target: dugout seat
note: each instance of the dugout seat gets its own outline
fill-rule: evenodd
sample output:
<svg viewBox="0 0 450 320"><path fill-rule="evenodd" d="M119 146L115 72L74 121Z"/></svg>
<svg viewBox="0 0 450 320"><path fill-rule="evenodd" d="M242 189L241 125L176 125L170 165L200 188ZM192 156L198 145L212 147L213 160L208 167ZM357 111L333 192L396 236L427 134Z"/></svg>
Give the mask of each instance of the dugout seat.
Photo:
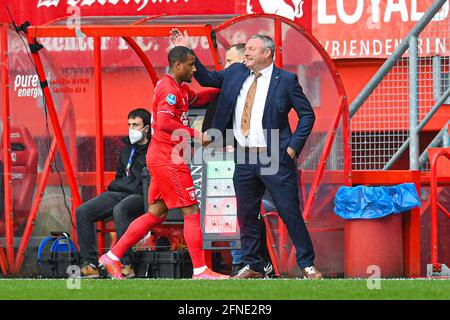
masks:
<svg viewBox="0 0 450 320"><path fill-rule="evenodd" d="M12 190L12 201L14 216L14 221L15 231L23 230L31 208L37 174L38 156L37 147L29 131L26 127L17 127L11 127L10 133L11 155L11 168ZM0 234L4 234L5 229L4 222L4 215L0 220Z"/></svg>

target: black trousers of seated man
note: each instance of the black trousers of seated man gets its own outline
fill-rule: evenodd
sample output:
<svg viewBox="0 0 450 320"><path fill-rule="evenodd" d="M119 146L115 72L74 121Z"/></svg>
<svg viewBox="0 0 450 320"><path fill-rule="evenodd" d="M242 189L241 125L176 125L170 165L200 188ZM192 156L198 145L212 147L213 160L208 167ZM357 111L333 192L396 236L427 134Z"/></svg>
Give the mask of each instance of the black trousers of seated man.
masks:
<svg viewBox="0 0 450 320"><path fill-rule="evenodd" d="M116 230L117 239L120 239L125 232L132 221L138 217L145 213L143 196L138 194L133 194L121 192L106 191L79 206L76 210L76 222L77 226L78 242L80 250L81 261L98 265L98 254L96 242L96 222L104 220L113 217ZM121 260L122 264L132 264L131 253L131 249L126 253Z"/></svg>

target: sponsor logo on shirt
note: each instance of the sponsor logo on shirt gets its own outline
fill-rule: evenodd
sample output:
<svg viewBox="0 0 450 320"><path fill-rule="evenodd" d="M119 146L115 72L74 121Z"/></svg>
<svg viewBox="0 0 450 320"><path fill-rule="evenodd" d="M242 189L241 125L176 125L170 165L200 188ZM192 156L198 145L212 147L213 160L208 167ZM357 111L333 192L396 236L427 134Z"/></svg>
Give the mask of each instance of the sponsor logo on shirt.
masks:
<svg viewBox="0 0 450 320"><path fill-rule="evenodd" d="M172 94L168 94L166 98L167 103L170 105L175 105L176 101L176 96Z"/></svg>

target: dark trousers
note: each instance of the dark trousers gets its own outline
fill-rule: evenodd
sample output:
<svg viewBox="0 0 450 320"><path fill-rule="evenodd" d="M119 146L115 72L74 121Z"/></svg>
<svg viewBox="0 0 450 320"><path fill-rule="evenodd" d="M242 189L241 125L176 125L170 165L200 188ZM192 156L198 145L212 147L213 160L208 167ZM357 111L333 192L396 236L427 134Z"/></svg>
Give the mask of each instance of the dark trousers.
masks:
<svg viewBox="0 0 450 320"><path fill-rule="evenodd" d="M98 265L98 255L96 243L96 222L110 218L112 215L115 224L117 239L120 239L125 232L132 221L144 213L144 201L142 195L107 191L88 201L79 206L76 210L76 219L78 240L80 251L81 261ZM131 249L122 258L122 264L131 264L131 259L130 257Z"/></svg>
<svg viewBox="0 0 450 320"><path fill-rule="evenodd" d="M268 249L267 246L266 227L262 217L260 216L259 215L258 222L261 226L260 243L260 250L261 256L265 265L269 262L271 262L270 254ZM240 265L243 264L243 258L241 249L237 249L233 250L230 250L230 251L232 258L232 264L236 265Z"/></svg>
<svg viewBox="0 0 450 320"><path fill-rule="evenodd" d="M304 268L313 265L315 255L311 239L301 214L299 207L299 199L297 183L297 173L294 165L280 165L279 171L275 174L271 175L262 175L261 172L262 165L258 162L255 164L236 164L233 180L237 199L237 213L241 236L241 248L244 259L244 263L250 265L251 269L262 272L263 261L261 257L260 246L261 236L261 225L258 220L258 215L260 211L261 201L267 187L267 189L271 195L277 209L279 215L287 227L289 235L296 249L296 261L300 268Z"/></svg>

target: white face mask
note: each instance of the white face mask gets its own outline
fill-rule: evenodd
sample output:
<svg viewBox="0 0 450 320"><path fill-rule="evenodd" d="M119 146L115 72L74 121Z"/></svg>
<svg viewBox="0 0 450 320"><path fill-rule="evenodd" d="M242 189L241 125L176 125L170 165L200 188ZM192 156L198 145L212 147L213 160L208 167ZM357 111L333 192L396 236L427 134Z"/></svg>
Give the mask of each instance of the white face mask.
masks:
<svg viewBox="0 0 450 320"><path fill-rule="evenodd" d="M143 138L143 133L140 131L135 129L131 129L130 127L129 132L129 137L131 144L134 144L142 140Z"/></svg>

